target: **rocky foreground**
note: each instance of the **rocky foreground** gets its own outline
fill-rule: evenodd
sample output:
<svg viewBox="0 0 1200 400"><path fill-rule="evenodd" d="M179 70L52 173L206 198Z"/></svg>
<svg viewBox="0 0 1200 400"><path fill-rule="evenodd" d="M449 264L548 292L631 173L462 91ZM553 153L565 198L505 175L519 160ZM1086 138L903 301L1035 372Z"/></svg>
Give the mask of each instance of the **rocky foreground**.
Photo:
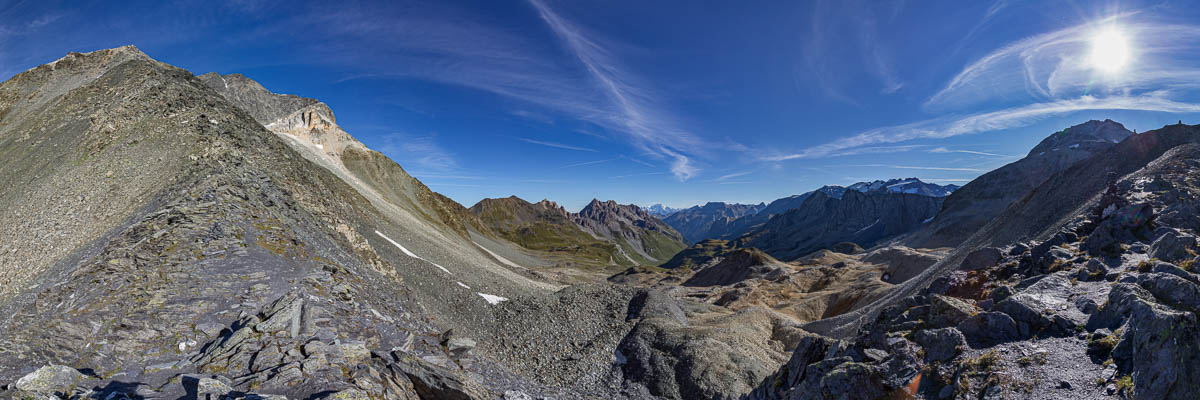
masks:
<svg viewBox="0 0 1200 400"><path fill-rule="evenodd" d="M867 399L871 398L988 399L1117 398L1166 399L1200 397L1200 334L1196 313L1200 303L1196 229L1200 227L1200 146L1190 142L1200 140L1196 127L1176 126L1144 134L1110 153L1153 161L1141 167L1110 162L1110 183L1094 196L1086 196L1045 239L961 252L923 276L937 276L908 296L889 299L889 305L865 317L845 339L817 336L804 338L786 365L747 396L752 399ZM1061 179L1043 191L1084 190L1104 178L1089 181ZM994 222L979 235L1022 225L1012 220ZM1017 206L1009 210L1009 218L1029 218L1031 213L1020 213ZM820 330L832 326L815 322L805 328ZM1054 207L1074 208L1068 199ZM1068 173L1089 174L1079 166ZM1117 179L1122 168L1135 170ZM1023 230L1044 229L1025 223ZM933 274L939 268L949 267L946 273Z"/></svg>

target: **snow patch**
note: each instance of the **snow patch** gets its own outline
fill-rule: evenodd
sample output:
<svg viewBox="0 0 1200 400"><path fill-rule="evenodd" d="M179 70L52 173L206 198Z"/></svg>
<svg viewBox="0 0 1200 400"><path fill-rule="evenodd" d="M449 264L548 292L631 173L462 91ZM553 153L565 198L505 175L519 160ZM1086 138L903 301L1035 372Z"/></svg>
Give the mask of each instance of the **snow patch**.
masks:
<svg viewBox="0 0 1200 400"><path fill-rule="evenodd" d="M324 148L323 144L315 144L315 146L319 149L323 150Z"/></svg>
<svg viewBox="0 0 1200 400"><path fill-rule="evenodd" d="M410 257L415 258L428 262L438 268L442 270L448 274L452 274L449 270L437 264L420 257L410 251L401 245L380 232L377 230L374 232L379 236L383 238L398 248L405 254Z"/></svg>
<svg viewBox="0 0 1200 400"><path fill-rule="evenodd" d="M477 294L485 299L489 304L494 305L498 304L501 302L509 300L504 297L477 292Z"/></svg>
<svg viewBox="0 0 1200 400"><path fill-rule="evenodd" d="M932 221L936 216L937 215L933 216L932 216L922 221L922 224L928 223Z"/></svg>
<svg viewBox="0 0 1200 400"><path fill-rule="evenodd" d="M1075 149L1079 148L1080 144L1078 143L1068 146L1070 147L1068 148Z"/></svg>
<svg viewBox="0 0 1200 400"><path fill-rule="evenodd" d="M469 290L470 288L469 286L461 282L456 282L457 284L458 285Z"/></svg>

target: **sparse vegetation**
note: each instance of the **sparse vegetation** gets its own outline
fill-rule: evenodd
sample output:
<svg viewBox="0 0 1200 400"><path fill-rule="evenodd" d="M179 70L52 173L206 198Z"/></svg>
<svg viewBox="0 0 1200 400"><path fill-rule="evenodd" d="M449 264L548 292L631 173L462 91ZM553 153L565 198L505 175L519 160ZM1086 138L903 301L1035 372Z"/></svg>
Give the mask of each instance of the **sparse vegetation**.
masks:
<svg viewBox="0 0 1200 400"><path fill-rule="evenodd" d="M1018 359L1017 362L1020 366L1026 367L1034 364L1043 365L1047 363L1047 352L1036 352L1033 354L1024 356Z"/></svg>

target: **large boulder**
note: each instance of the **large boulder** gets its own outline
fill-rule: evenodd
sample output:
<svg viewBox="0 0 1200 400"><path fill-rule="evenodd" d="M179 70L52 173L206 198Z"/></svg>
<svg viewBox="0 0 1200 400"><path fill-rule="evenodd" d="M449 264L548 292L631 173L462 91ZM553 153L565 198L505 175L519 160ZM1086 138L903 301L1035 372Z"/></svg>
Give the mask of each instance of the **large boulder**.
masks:
<svg viewBox="0 0 1200 400"><path fill-rule="evenodd" d="M406 353L393 352L392 355L395 361L390 367L400 372L410 380L413 388L421 399L471 400L491 399L495 397L459 371L449 369L430 363Z"/></svg>
<svg viewBox="0 0 1200 400"><path fill-rule="evenodd" d="M16 390L37 394L51 394L60 393L69 394L73 388L87 377L79 371L70 367L59 365L46 365L18 379L14 386Z"/></svg>
<svg viewBox="0 0 1200 400"><path fill-rule="evenodd" d="M1129 322L1117 349L1126 348L1127 357L1114 356L1118 361L1121 370L1130 370L1134 384L1133 398L1142 399L1185 399L1200 398L1200 350L1200 327L1194 312L1177 310L1140 299L1132 304Z"/></svg>
<svg viewBox="0 0 1200 400"><path fill-rule="evenodd" d="M1017 323L1022 337L1027 337L1033 334L1042 333L1058 336L1074 335L1075 327L1085 322L1089 317L1070 302L1072 285L1070 273L1064 271L1048 275L1021 291L996 304L992 309L1007 314Z"/></svg>
<svg viewBox="0 0 1200 400"><path fill-rule="evenodd" d="M978 307L966 300L953 297L938 295L932 295L930 301L931 306L929 322L930 326L937 328L952 327L969 317L976 314L980 311Z"/></svg>
<svg viewBox="0 0 1200 400"><path fill-rule="evenodd" d="M1150 204L1140 203L1123 206L1106 216L1088 236L1081 246L1083 250L1092 255L1108 255L1121 253L1120 245L1137 240L1150 234L1155 216L1153 208Z"/></svg>
<svg viewBox="0 0 1200 400"><path fill-rule="evenodd" d="M999 312L982 312L968 318L959 323L957 328L964 336L968 344L975 348L985 348L998 344L1021 339L1016 323L1009 315Z"/></svg>
<svg viewBox="0 0 1200 400"><path fill-rule="evenodd" d="M1138 284L1152 294L1160 301L1170 306L1191 310L1200 309L1200 286L1194 283L1175 275L1166 273L1145 273L1138 276Z"/></svg>
<svg viewBox="0 0 1200 400"><path fill-rule="evenodd" d="M959 267L965 270L976 270L994 266L1002 259L1003 255L1000 249L992 247L985 247L973 251L968 254Z"/></svg>
<svg viewBox="0 0 1200 400"><path fill-rule="evenodd" d="M1195 236L1177 231L1171 230L1163 234L1152 243L1150 247L1149 256L1161 260L1174 263L1195 258L1197 255L1197 240Z"/></svg>
<svg viewBox="0 0 1200 400"><path fill-rule="evenodd" d="M913 339L925 349L925 359L932 362L949 360L954 358L958 355L959 351L967 345L964 335L955 328L942 328L940 329L931 329L918 331L913 335Z"/></svg>
<svg viewBox="0 0 1200 400"><path fill-rule="evenodd" d="M1093 330L1104 329L1115 330L1127 321L1135 305L1153 297L1150 293L1138 285L1130 283L1117 283L1109 292L1107 301L1099 311L1091 316L1087 323L1087 330Z"/></svg>

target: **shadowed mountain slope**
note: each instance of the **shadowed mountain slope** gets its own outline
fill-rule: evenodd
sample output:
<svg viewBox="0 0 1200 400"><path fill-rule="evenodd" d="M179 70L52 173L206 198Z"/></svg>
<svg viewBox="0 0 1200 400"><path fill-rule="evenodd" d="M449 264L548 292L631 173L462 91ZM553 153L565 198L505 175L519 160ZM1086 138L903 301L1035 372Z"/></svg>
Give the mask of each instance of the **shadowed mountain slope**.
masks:
<svg viewBox="0 0 1200 400"><path fill-rule="evenodd" d="M870 247L884 239L911 231L934 216L940 208L943 198L901 193L878 191L864 193L849 189L839 199L820 190L807 198L802 205L770 219L759 229L739 239L743 246L758 248L781 260L791 260L820 249L827 248L842 242L851 242L864 247Z"/></svg>
<svg viewBox="0 0 1200 400"><path fill-rule="evenodd" d="M1054 133L1035 146L1026 157L980 176L947 197L941 213L927 225L904 240L907 245L915 247L952 247L958 244L1056 173L1070 167L1080 161L1105 150L1132 134L1120 124L1111 120L1099 121L1092 120Z"/></svg>
<svg viewBox="0 0 1200 400"><path fill-rule="evenodd" d="M702 206L696 206L686 209L677 211L662 220L681 233L688 243L694 243L704 239L721 237L729 230L728 225L739 218L755 214L767 206L763 204L754 205L740 204L729 204L721 202L709 202Z"/></svg>

